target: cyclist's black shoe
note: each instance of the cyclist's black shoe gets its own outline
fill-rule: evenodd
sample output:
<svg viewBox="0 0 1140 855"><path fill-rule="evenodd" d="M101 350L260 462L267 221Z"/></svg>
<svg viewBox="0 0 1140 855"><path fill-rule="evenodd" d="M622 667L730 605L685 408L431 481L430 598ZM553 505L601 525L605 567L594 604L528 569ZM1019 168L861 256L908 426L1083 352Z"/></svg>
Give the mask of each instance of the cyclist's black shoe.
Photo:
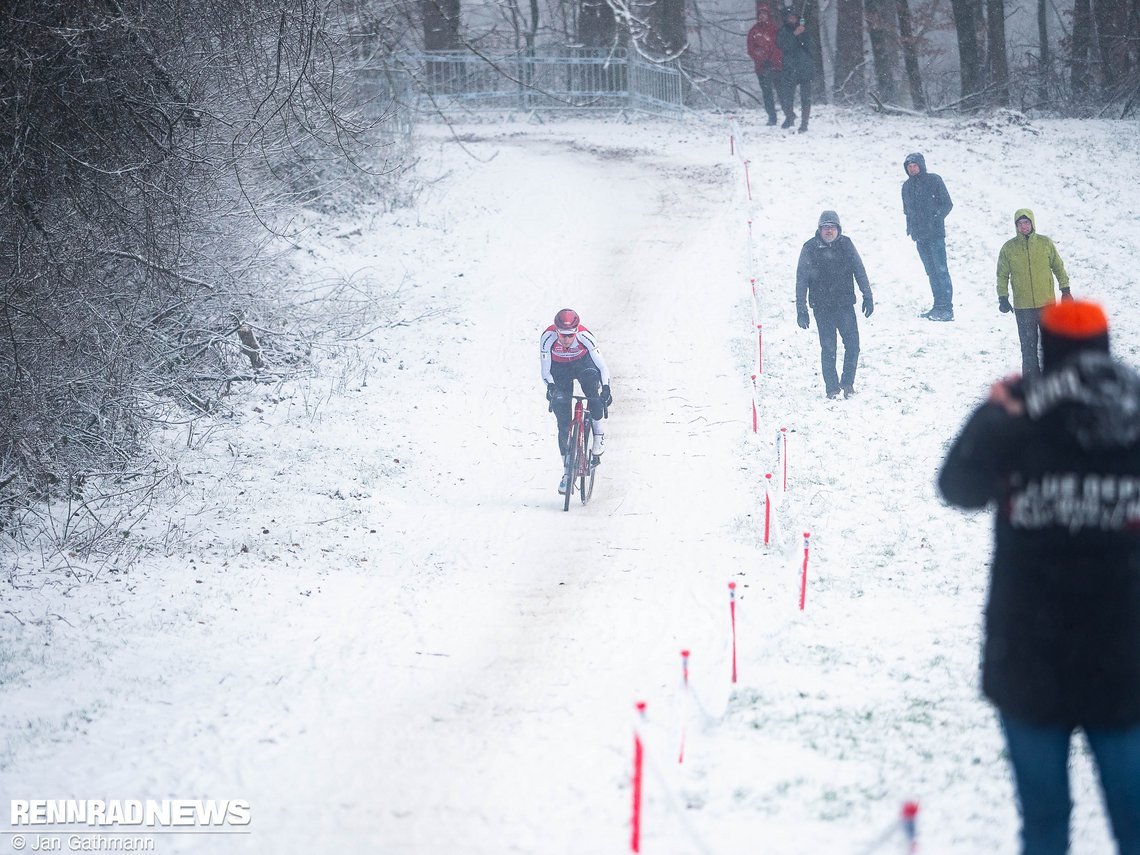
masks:
<svg viewBox="0 0 1140 855"><path fill-rule="evenodd" d="M842 386L842 390L845 398L851 398L856 394L853 385Z"/></svg>

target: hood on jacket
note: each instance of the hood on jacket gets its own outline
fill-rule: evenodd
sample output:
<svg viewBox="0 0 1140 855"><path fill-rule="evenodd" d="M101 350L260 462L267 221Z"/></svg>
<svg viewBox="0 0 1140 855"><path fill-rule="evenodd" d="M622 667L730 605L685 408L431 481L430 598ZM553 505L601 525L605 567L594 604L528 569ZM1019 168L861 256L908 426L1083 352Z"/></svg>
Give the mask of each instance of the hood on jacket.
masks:
<svg viewBox="0 0 1140 855"><path fill-rule="evenodd" d="M817 236L820 236L820 228L825 224L834 224L837 228L838 232L837 237L842 234L842 227L837 213L832 210L824 210L819 217L817 224Z"/></svg>
<svg viewBox="0 0 1140 855"><path fill-rule="evenodd" d="M1056 371L1033 378L1025 387L1027 415L1033 420L1047 419L1056 424L1056 429L1072 436L1080 447L1088 451L1109 450L1125 448L1140 441L1140 375L1100 350L1088 350L1075 355Z"/></svg>
<svg viewBox="0 0 1140 855"><path fill-rule="evenodd" d="M1027 208L1023 208L1016 211L1013 218L1016 232L1016 224L1019 219L1026 216L1030 221L1033 227L1031 233L1035 231L1035 218L1033 212Z"/></svg>
<svg viewBox="0 0 1140 855"><path fill-rule="evenodd" d="M924 156L921 153L915 152L907 155L903 163L904 172L906 172L909 178L908 166L912 163L917 163L920 168L919 174L923 174L927 172Z"/></svg>

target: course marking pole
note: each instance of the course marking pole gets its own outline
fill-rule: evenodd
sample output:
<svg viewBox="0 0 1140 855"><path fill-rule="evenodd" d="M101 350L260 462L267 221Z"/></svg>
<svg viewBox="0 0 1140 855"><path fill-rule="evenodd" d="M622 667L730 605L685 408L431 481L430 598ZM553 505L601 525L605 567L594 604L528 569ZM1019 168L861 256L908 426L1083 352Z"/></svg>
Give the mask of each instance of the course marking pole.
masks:
<svg viewBox="0 0 1140 855"><path fill-rule="evenodd" d="M634 764L632 782L631 852L636 853L640 852L641 810L643 777L644 752L640 729L640 725L644 722L645 717L646 701L637 701L636 706L638 717L634 732Z"/></svg>
<svg viewBox="0 0 1140 855"><path fill-rule="evenodd" d="M757 366L758 370L757 373L762 375L762 324L757 323L758 350L758 361Z"/></svg>
<svg viewBox="0 0 1140 855"><path fill-rule="evenodd" d="M786 494L787 488L787 431L786 427L781 427L780 432L782 451L781 457L783 468L783 485L782 489Z"/></svg>
<svg viewBox="0 0 1140 855"><path fill-rule="evenodd" d="M683 763L685 747L685 713L687 710L687 705L689 690L689 659L690 651L687 649L681 649L682 665L683 691L681 730L680 747L678 759L678 764Z"/></svg>
<svg viewBox="0 0 1140 855"><path fill-rule="evenodd" d="M737 664L736 641L735 610L735 594L736 582L728 582L730 602L730 615L731 627L732 649L732 668L731 679L732 683L737 683Z"/></svg>
<svg viewBox="0 0 1140 855"><path fill-rule="evenodd" d="M916 818L919 808L918 802L913 801L906 801L902 807L901 816L901 821L908 845L907 853L917 853L918 847L916 829Z"/></svg>
<svg viewBox="0 0 1140 855"><path fill-rule="evenodd" d="M747 197L750 202L752 200L752 196L750 186L749 169L749 165L750 161L744 160L744 166L746 182Z"/></svg>
<svg viewBox="0 0 1140 855"><path fill-rule="evenodd" d="M805 607L808 565L809 555L810 532L803 532L804 542L804 547L799 604L799 610L803 611Z"/></svg>
<svg viewBox="0 0 1140 855"><path fill-rule="evenodd" d="M771 505L770 492L770 486L772 475L771 473L766 473L765 478L765 497L764 520L764 545L768 547L770 539Z"/></svg>
<svg viewBox="0 0 1140 855"><path fill-rule="evenodd" d="M758 432L757 388L757 374L751 374L752 386L752 427L754 434Z"/></svg>

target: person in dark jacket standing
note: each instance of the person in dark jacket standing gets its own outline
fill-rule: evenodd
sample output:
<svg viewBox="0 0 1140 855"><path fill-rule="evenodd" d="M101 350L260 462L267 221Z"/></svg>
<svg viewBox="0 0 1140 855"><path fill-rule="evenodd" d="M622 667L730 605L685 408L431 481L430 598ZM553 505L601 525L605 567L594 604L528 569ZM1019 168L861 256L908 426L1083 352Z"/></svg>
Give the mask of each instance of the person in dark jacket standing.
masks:
<svg viewBox="0 0 1140 855"><path fill-rule="evenodd" d="M811 93L814 65L811 37L807 31L806 24L793 7L787 6L784 11L785 22L777 34L777 44L783 57L782 86L783 94L782 101L785 117L782 127L786 129L792 127L796 119L794 108L795 88L799 85L801 101L801 121L798 131L802 133L808 130L812 102Z"/></svg>
<svg viewBox="0 0 1140 855"><path fill-rule="evenodd" d="M1055 301L1054 276L1063 301L1072 300L1068 275L1053 240L1036 232L1034 213L1029 208L1022 208L1015 212L1014 219L1017 235L1006 242L999 252L996 274L999 309L1002 313L1014 312L1021 350L1023 377L1040 373L1039 352L1039 317L1043 308ZM1012 305L1009 295L1012 290Z"/></svg>
<svg viewBox="0 0 1140 855"><path fill-rule="evenodd" d="M928 173L923 155L917 152L907 155L904 161L904 170L908 176L902 186L902 200L908 235L914 240L929 281L933 297L933 307L921 316L933 321L953 321L953 289L947 261L944 220L953 208L953 203L940 175Z"/></svg>
<svg viewBox="0 0 1140 855"><path fill-rule="evenodd" d="M939 476L940 493L949 504L971 510L995 503L995 536L982 663L982 691L997 708L1014 776L1022 818L1022 854L1067 852L1071 804L1067 766L1073 730L1083 729L1094 756L1119 853L1140 854L1140 375L1108 356L1108 322L1097 304L1075 301L1052 304L1042 311L1043 373L1023 379L1012 377L994 384L988 400L973 413L948 453Z"/></svg>
<svg viewBox="0 0 1140 855"><path fill-rule="evenodd" d="M821 349L821 364L827 398L836 398L841 390L848 399L855 394L854 383L860 347L858 324L854 309L856 283L863 295L862 308L864 316L870 317L874 308L873 297L864 265L852 241L842 233L838 215L828 209L821 214L815 236L804 244L800 252L796 277L797 324L805 330L810 326L808 310L809 304L814 313ZM842 340L844 348L842 376L837 376L837 334Z"/></svg>
<svg viewBox="0 0 1140 855"><path fill-rule="evenodd" d="M782 54L776 42L777 26L773 18L770 6L765 2L756 4L757 21L751 28L747 36L747 51L752 60L761 90L763 101L768 117L768 125L775 125L778 120L777 116L775 94L779 94L782 108L786 110L783 104L783 95L781 78L782 66Z"/></svg>

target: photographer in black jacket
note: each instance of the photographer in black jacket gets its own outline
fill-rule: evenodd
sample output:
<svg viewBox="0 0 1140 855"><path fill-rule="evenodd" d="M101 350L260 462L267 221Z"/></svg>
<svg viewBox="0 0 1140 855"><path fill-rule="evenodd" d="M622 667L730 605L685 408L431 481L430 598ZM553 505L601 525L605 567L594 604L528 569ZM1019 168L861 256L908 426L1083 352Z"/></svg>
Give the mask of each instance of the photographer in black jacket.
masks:
<svg viewBox="0 0 1140 855"><path fill-rule="evenodd" d="M996 503L995 542L985 628L981 688L998 709L1021 805L1023 853L1067 852L1071 804L1067 767L1072 731L1083 728L1095 758L1112 826L1121 853L1140 853L1140 376L1108 355L1108 320L1094 303L1075 301L1049 305L1041 313L1043 373L1023 381L1015 377L994 383L988 400L975 411L949 451L939 477L940 492L948 503L972 510Z"/></svg>

